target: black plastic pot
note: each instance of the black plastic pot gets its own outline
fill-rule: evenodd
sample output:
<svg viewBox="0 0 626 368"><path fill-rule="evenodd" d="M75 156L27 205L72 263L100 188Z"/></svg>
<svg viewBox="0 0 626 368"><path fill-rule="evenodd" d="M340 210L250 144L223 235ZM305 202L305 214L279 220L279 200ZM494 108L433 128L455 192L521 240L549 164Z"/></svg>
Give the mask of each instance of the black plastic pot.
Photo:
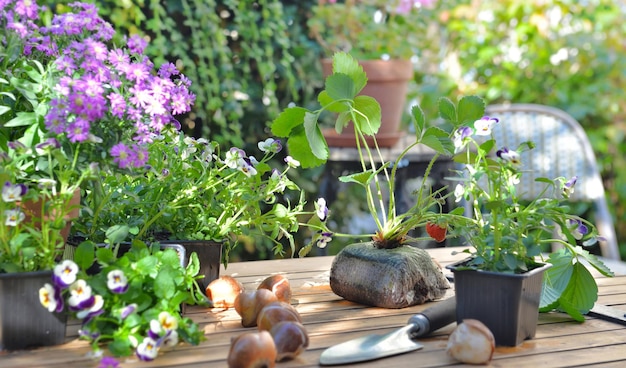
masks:
<svg viewBox="0 0 626 368"><path fill-rule="evenodd" d="M475 270L460 269L468 260L466 260L447 266L454 274L455 293L457 302L456 311L457 323L461 323L464 319L476 319L484 323L493 333L498 346L517 346L525 340L535 337L538 318L538 309L541 297L543 274L552 264L542 264L528 272L521 274L512 274Z"/></svg>
<svg viewBox="0 0 626 368"><path fill-rule="evenodd" d="M40 304L39 297L39 291L46 283L52 283L52 271L31 272L0 274L0 350L15 350L45 346L59 345L65 342L67 316L63 313L51 313Z"/></svg>
<svg viewBox="0 0 626 368"><path fill-rule="evenodd" d="M188 264L190 253L195 252L198 256L200 266L199 275L203 275L204 278L197 280L200 286L204 291L209 283L219 277L222 249L223 243L219 242L204 240L188 240L183 241L162 241L161 243L165 245L170 245L179 244L185 249L184 262L184 266Z"/></svg>

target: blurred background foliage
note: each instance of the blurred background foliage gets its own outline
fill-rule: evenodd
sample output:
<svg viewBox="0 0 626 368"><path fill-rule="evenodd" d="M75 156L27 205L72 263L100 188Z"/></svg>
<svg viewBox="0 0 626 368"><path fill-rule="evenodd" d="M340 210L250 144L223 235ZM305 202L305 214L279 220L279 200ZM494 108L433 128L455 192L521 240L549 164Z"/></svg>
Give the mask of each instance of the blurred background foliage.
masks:
<svg viewBox="0 0 626 368"><path fill-rule="evenodd" d="M478 94L490 102L521 102L545 104L563 109L579 120L590 137L601 167L621 246L622 258L626 259L626 167L626 7L622 1L604 0L439 0L422 48L416 58L415 82L412 86L410 100L420 102L427 112L433 111L437 97ZM306 106L316 106L316 94L323 83L319 61L321 50L308 33L306 22L316 1L278 0L92 0L121 34L140 34L149 38L148 54L158 66L163 61L175 62L191 80L197 99L193 112L184 118L183 125L190 135L207 137L224 145L250 146L269 135L269 122L291 102ZM314 202L321 170L302 172L298 180ZM241 258L246 259L273 257L268 248L244 241ZM59 8L72 1L39 0L40 4Z"/></svg>

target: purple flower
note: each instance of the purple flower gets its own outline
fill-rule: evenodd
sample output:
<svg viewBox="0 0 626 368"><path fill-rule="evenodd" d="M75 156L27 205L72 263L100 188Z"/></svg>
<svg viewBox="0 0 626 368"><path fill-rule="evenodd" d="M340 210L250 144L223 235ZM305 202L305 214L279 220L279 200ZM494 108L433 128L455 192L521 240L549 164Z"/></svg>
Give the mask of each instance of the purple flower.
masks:
<svg viewBox="0 0 626 368"><path fill-rule="evenodd" d="M319 239L317 241L317 246L320 248L325 248L330 241L332 241L332 233L328 232L321 232Z"/></svg>
<svg viewBox="0 0 626 368"><path fill-rule="evenodd" d="M134 160L133 158L134 154L132 150L123 143L118 143L112 147L110 153L114 158L114 162L117 163L120 168L127 168L131 166Z"/></svg>
<svg viewBox="0 0 626 368"><path fill-rule="evenodd" d="M49 312L58 312L62 311L63 307L63 300L60 296L60 291L51 284L46 283L39 291L39 298L40 302L44 308L48 309Z"/></svg>
<svg viewBox="0 0 626 368"><path fill-rule="evenodd" d="M136 310L138 306L134 303L131 304L126 306L120 311L120 317L121 319L125 319L126 318Z"/></svg>
<svg viewBox="0 0 626 368"><path fill-rule="evenodd" d="M483 136L490 135L492 130L493 126L499 122L499 119L490 117L488 116L484 116L484 117L474 122L474 129L476 130L476 134L480 136Z"/></svg>
<svg viewBox="0 0 626 368"><path fill-rule="evenodd" d="M573 177L563 184L562 191L562 193L563 197L568 198L574 193L574 187L577 181L578 176L573 176Z"/></svg>
<svg viewBox="0 0 626 368"><path fill-rule="evenodd" d="M25 194L27 193L28 189L25 184L13 184L7 180L3 186L2 193L2 200L5 202L13 202L20 201Z"/></svg>
<svg viewBox="0 0 626 368"><path fill-rule="evenodd" d="M97 368L116 368L120 367L120 363L113 357L106 356L101 359L101 360Z"/></svg>
<svg viewBox="0 0 626 368"><path fill-rule="evenodd" d="M327 206L326 200L323 198L318 198L316 202L315 203L316 213L319 219L323 222L327 219L328 214L329 210Z"/></svg>
<svg viewBox="0 0 626 368"><path fill-rule="evenodd" d="M128 40L127 45L131 52L137 54L143 54L144 50L147 45L147 41L138 35L132 35Z"/></svg>
<svg viewBox="0 0 626 368"><path fill-rule="evenodd" d="M54 285L62 289L66 288L76 281L76 278L79 270L77 264L70 260L64 260L63 262L55 266L53 272L53 279Z"/></svg>
<svg viewBox="0 0 626 368"><path fill-rule="evenodd" d="M92 308L95 303L95 298L92 294L92 290L85 280L79 279L72 284L69 288L70 292L70 296L68 302L70 309L74 311L79 311L88 308Z"/></svg>
<svg viewBox="0 0 626 368"><path fill-rule="evenodd" d="M157 341L150 337L145 337L142 343L138 346L136 350L136 354L139 359L143 361L152 361L157 357L158 353L158 348Z"/></svg>
<svg viewBox="0 0 626 368"><path fill-rule="evenodd" d="M129 285L128 284L128 280L122 270L112 270L107 275L107 287L114 293L120 294L125 293L128 289Z"/></svg>
<svg viewBox="0 0 626 368"><path fill-rule="evenodd" d="M514 165L519 165L521 162L519 153L516 151L512 151L505 147L502 148L496 152L496 156L500 158L505 161L512 163Z"/></svg>

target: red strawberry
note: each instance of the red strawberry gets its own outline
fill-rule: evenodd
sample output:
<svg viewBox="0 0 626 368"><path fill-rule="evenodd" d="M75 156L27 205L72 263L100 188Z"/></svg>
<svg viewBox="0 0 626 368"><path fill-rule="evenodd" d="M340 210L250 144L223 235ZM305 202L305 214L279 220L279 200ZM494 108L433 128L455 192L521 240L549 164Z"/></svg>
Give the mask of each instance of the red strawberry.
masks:
<svg viewBox="0 0 626 368"><path fill-rule="evenodd" d="M442 242L446 239L447 227L448 226L440 226L439 224L431 222L426 223L426 230L429 235L430 236L437 242L441 243Z"/></svg>

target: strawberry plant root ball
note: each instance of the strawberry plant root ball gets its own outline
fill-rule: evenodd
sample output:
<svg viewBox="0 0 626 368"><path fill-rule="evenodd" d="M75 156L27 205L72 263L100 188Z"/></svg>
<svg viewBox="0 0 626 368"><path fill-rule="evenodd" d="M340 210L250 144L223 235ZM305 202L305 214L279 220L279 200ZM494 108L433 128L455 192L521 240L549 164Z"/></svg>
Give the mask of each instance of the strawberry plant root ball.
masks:
<svg viewBox="0 0 626 368"><path fill-rule="evenodd" d="M333 261L330 273L330 286L334 293L350 301L368 305L386 308L402 308L423 303L443 297L450 286L441 269L426 251L410 245L405 245L390 249L378 249L370 242L350 244L341 250Z"/></svg>

